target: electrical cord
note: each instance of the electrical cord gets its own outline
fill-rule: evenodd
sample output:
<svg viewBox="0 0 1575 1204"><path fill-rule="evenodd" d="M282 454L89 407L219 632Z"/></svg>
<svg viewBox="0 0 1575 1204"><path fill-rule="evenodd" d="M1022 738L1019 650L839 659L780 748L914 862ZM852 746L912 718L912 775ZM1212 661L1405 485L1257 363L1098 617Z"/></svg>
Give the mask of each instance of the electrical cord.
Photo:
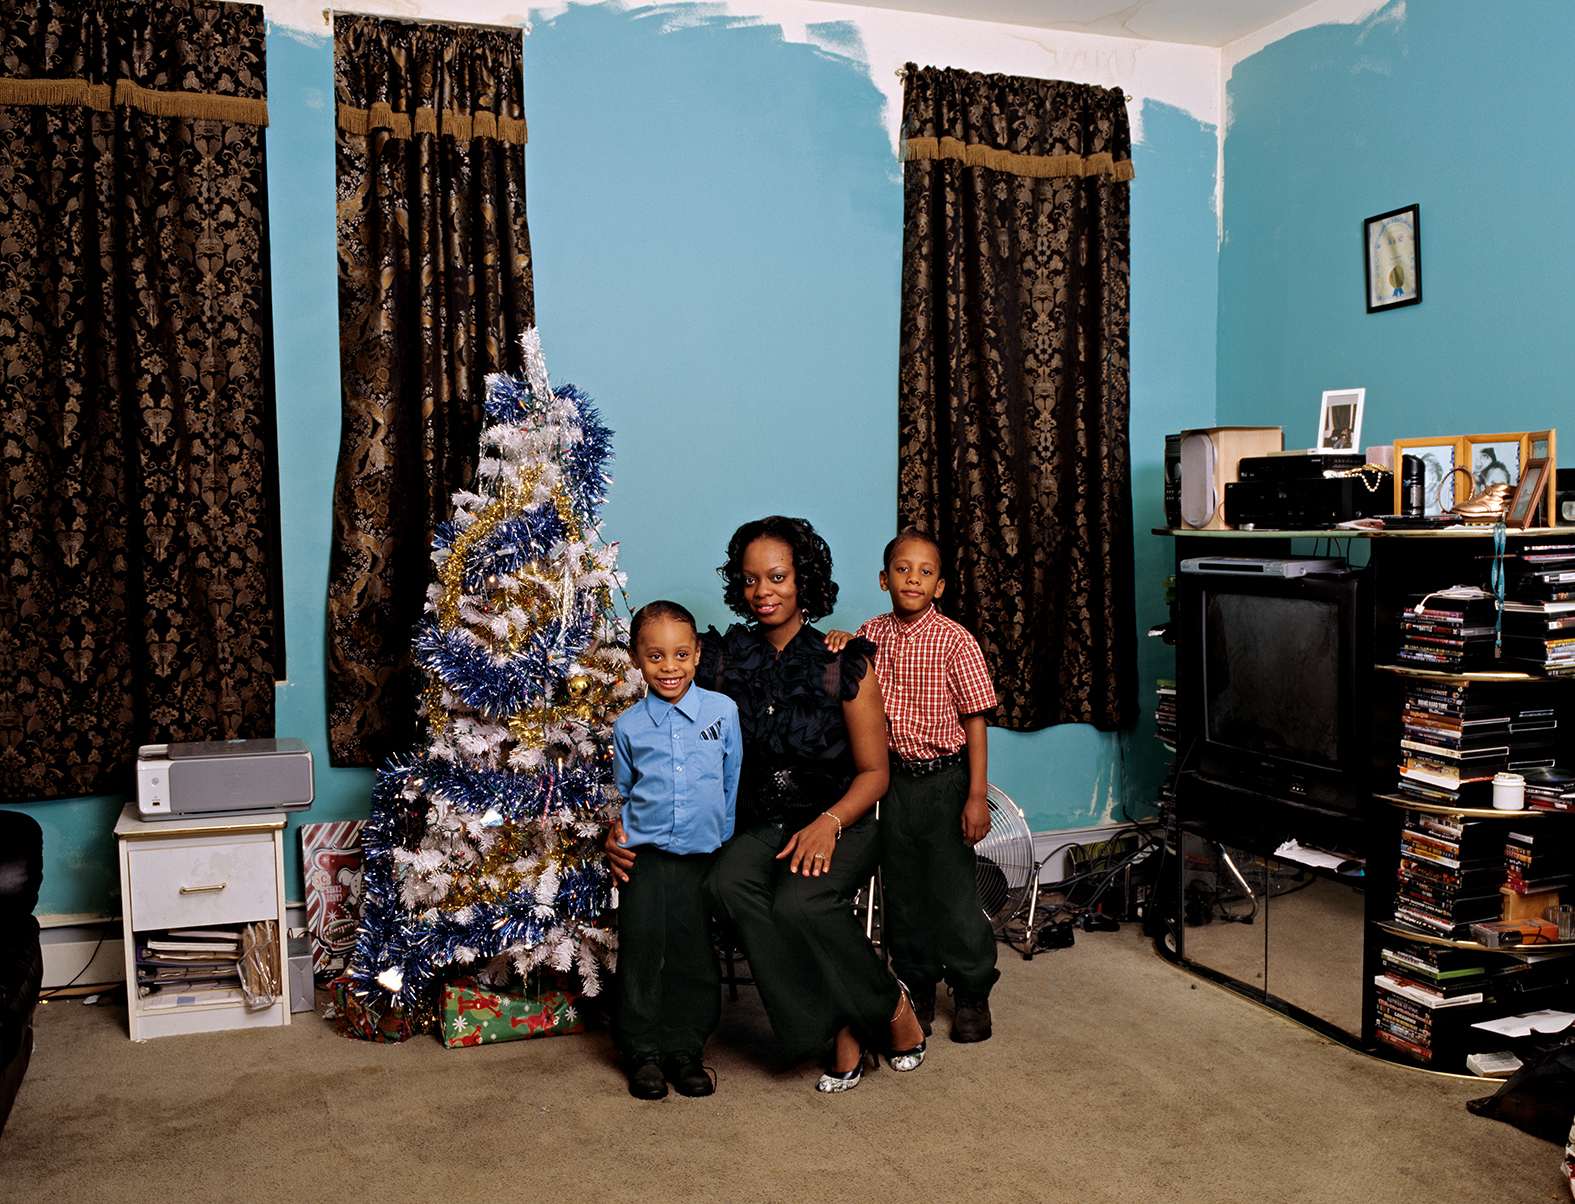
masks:
<svg viewBox="0 0 1575 1204"><path fill-rule="evenodd" d="M98 941L83 967L65 984L40 993L38 1001L43 1002L58 996L62 991L70 989L94 963L98 954L102 947L107 935L107 926L116 921L104 921Z"/></svg>
<svg viewBox="0 0 1575 1204"><path fill-rule="evenodd" d="M1064 911L1074 918L1092 912L1094 905L1122 871L1163 847L1163 839L1150 832L1144 834L1143 843L1112 866L1102 869L1092 869L1040 886L1041 897L1048 893L1057 893L1064 896L1061 902L1048 905L1036 920L1034 931L1048 925ZM1094 890L1086 900L1075 902L1069 897L1075 886L1095 879L1099 880ZM1076 842L1068 842L1052 852L1051 856L1067 848L1076 847ZM1019 930L1025 937L1033 935L1024 924Z"/></svg>

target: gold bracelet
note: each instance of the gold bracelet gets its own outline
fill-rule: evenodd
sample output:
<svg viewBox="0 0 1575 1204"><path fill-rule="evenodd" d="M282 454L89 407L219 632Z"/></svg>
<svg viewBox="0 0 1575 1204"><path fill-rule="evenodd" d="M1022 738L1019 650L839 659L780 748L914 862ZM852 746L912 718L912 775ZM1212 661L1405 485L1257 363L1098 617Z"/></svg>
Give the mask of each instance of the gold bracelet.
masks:
<svg viewBox="0 0 1575 1204"><path fill-rule="evenodd" d="M832 818L837 825L837 831L836 840L839 841L842 834L843 827L842 822L838 816L826 809L823 814Z"/></svg>

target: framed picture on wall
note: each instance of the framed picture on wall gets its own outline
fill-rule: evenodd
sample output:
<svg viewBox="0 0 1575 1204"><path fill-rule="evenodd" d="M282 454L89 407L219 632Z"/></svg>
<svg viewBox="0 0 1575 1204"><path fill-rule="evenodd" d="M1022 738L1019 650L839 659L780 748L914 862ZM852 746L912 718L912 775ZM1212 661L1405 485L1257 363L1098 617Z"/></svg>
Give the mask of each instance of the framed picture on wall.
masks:
<svg viewBox="0 0 1575 1204"><path fill-rule="evenodd" d="M1446 494L1445 500L1439 500L1440 487L1446 478L1456 467L1460 440L1456 437L1435 437L1395 440L1394 445L1394 514L1402 513L1401 486L1404 456L1413 456L1420 460L1423 473L1423 513L1429 515L1441 514L1455 504L1457 499Z"/></svg>
<svg viewBox="0 0 1575 1204"><path fill-rule="evenodd" d="M1414 204L1366 219L1363 224L1365 280L1368 313L1418 304L1422 299L1419 205Z"/></svg>
<svg viewBox="0 0 1575 1204"><path fill-rule="evenodd" d="M1315 451L1347 451L1360 447L1360 434L1365 393L1365 388L1323 392L1318 441Z"/></svg>

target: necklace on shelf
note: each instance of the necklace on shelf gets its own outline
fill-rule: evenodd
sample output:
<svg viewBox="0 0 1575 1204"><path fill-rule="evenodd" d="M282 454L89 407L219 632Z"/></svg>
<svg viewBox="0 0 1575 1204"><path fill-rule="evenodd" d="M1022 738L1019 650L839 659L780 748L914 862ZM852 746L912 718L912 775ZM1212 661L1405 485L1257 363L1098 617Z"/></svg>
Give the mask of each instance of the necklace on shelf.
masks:
<svg viewBox="0 0 1575 1204"><path fill-rule="evenodd" d="M1388 478L1392 478L1392 470L1378 464L1367 463L1357 467L1345 470L1329 470L1324 473L1325 477L1354 477L1361 480L1368 493L1375 494Z"/></svg>

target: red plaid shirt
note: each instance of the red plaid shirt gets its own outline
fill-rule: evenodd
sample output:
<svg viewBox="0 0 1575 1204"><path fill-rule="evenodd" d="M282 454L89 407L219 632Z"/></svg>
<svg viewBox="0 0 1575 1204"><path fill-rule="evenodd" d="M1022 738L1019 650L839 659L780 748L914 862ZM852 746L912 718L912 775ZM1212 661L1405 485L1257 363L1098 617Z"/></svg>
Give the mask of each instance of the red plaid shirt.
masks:
<svg viewBox="0 0 1575 1204"><path fill-rule="evenodd" d="M904 760L925 760L956 752L967 743L960 717L992 710L998 701L984 659L974 637L964 628L932 608L911 624L902 624L889 612L865 622L856 633L876 644L875 670L883 694L889 748Z"/></svg>

